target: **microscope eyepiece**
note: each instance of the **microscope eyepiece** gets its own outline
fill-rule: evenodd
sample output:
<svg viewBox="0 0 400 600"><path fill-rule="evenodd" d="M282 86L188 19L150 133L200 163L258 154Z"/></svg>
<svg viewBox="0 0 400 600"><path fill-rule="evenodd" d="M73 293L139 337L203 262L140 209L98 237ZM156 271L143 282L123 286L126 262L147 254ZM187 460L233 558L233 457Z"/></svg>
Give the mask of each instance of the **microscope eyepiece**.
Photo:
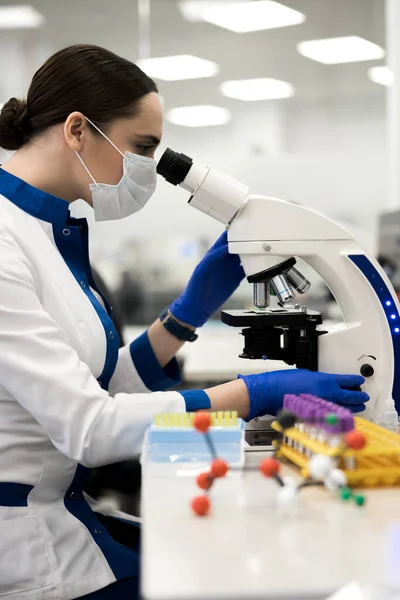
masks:
<svg viewBox="0 0 400 600"><path fill-rule="evenodd" d="M174 185L178 185L182 183L186 177L193 164L193 160L189 157L181 153L176 152L168 148L163 154L157 165L157 173L166 179L170 183Z"/></svg>
<svg viewBox="0 0 400 600"><path fill-rule="evenodd" d="M188 204L193 207L226 225L230 223L244 203L248 195L249 188L221 172L205 164L197 163L184 154L176 152L168 148L162 156L157 166L157 172L173 185L178 185L191 194Z"/></svg>

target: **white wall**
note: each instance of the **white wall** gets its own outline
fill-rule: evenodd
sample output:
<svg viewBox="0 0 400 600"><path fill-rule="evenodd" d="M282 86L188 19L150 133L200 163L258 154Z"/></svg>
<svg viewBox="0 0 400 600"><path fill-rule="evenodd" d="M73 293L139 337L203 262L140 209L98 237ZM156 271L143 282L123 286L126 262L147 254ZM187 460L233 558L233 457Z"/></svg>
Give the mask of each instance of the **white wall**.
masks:
<svg viewBox="0 0 400 600"><path fill-rule="evenodd" d="M37 67L44 58L45 46L40 38L40 34L37 30L17 31L1 30L0 39L0 103L4 102L12 96L23 96L26 92L26 87Z"/></svg>

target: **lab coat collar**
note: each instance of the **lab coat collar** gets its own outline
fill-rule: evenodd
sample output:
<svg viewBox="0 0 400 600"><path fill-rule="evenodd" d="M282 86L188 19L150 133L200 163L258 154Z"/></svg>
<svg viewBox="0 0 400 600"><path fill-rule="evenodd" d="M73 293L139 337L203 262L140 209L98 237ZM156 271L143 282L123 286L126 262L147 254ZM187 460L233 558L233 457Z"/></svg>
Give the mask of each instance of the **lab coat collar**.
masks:
<svg viewBox="0 0 400 600"><path fill-rule="evenodd" d="M9 200L18 207L32 216L47 222L58 225L65 225L70 215L68 202L62 199L44 192L32 186L15 176L0 168L0 194Z"/></svg>

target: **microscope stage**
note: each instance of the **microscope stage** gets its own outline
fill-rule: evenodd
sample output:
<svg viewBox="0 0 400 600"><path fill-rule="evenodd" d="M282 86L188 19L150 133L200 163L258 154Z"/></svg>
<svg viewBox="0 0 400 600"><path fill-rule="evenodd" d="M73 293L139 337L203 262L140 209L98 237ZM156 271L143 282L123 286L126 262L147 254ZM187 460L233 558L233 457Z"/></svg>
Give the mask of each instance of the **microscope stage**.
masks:
<svg viewBox="0 0 400 600"><path fill-rule="evenodd" d="M307 309L306 311L292 307L272 308L266 309L232 310L222 311L221 316L222 322L230 326L237 327L250 327L256 329L262 329L267 327L284 326L300 326L312 323L318 325L323 323L322 314L316 311Z"/></svg>

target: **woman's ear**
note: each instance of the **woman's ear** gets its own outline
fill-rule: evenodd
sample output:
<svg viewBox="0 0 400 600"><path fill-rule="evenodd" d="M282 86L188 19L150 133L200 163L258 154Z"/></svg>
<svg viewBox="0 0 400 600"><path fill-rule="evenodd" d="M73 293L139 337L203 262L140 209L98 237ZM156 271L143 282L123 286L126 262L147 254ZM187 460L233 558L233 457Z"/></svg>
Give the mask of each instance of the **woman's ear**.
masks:
<svg viewBox="0 0 400 600"><path fill-rule="evenodd" d="M83 114L79 112L72 112L68 117L65 122L64 127L64 137L66 142L70 148L74 151L80 152L82 148L84 140L89 133L88 123L85 118Z"/></svg>

